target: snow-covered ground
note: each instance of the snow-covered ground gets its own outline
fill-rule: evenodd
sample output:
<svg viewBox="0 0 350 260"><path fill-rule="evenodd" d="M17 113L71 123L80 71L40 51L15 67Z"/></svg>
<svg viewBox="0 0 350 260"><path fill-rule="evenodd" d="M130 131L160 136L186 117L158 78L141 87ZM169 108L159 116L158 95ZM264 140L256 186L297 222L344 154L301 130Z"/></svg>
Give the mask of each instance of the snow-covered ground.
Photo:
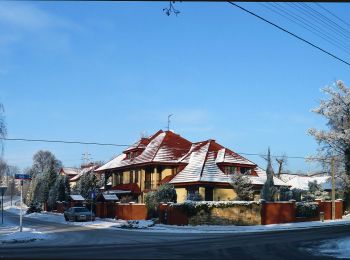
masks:
<svg viewBox="0 0 350 260"><path fill-rule="evenodd" d="M350 224L350 216L347 216L340 220L320 222L320 221L307 222L280 224L249 226L237 226L231 225L223 226L211 225L189 226L181 226L158 224L154 225L153 221L149 220L130 221L109 219L101 219L97 217L95 221L81 222L67 222L61 213L44 212L40 213L31 213L33 214L23 215L28 218L41 219L39 220L70 225L84 226L90 228L125 228L145 232L188 233L230 233L253 232L264 232L286 230L318 228L328 226ZM12 213L19 214L19 206L11 206L5 205L5 209ZM25 208L22 213L25 214Z"/></svg>
<svg viewBox="0 0 350 260"><path fill-rule="evenodd" d="M59 213L45 212L41 212L43 213L33 213L26 215L25 216L25 217L37 219L44 221L59 223L63 224L72 225L82 226L94 228L103 228L120 227L126 225L127 225L127 221L123 220L105 219L96 218L96 220L94 221L78 222L69 222L65 220L63 214Z"/></svg>
<svg viewBox="0 0 350 260"><path fill-rule="evenodd" d="M311 251L316 255L323 255L344 259L350 259L350 237L346 237L348 238L330 240L324 241L323 242L319 247L311 249L310 251Z"/></svg>
<svg viewBox="0 0 350 260"><path fill-rule="evenodd" d="M150 223L148 228L142 228L138 231L149 232L155 232L178 233L231 233L254 232L267 232L287 230L319 228L327 226L350 224L350 218L345 219L332 221L319 222L321 221L305 222L296 223L278 224L265 225L247 226L240 226L228 225L224 226L214 225L185 226L167 225L161 224L151 225Z"/></svg>
<svg viewBox="0 0 350 260"><path fill-rule="evenodd" d="M7 243L20 243L31 242L36 240L40 240L49 238L51 236L48 234L46 234L31 228L28 228L24 227L21 233L18 226L14 226L10 224L11 225L1 226L0 229L0 244Z"/></svg>

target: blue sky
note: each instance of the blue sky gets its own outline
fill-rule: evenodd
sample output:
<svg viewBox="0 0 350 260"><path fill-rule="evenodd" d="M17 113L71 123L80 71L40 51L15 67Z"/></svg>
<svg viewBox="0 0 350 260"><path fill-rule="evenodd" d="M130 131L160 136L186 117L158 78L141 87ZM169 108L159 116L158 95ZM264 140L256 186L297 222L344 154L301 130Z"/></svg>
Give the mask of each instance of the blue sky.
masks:
<svg viewBox="0 0 350 260"><path fill-rule="evenodd" d="M173 114L171 129L194 142L211 138L237 152L254 153L265 153L269 145L273 154L285 153L291 156L301 156L314 154L318 144L306 133L309 127L324 128L325 121L310 112L323 96L319 89L339 78L350 84L349 67L226 3L177 3L176 7L182 12L178 17L165 15L161 10L168 4L164 2L121 2L0 2L0 101L5 105L8 128L8 137L74 140L129 144L137 140L142 132L151 134L167 125L167 114ZM4 157L9 163L24 167L31 165L31 157L38 149L49 149L67 166L80 165L82 153L87 149L94 160L108 160L122 150L114 147L12 142L8 141L5 145ZM350 59L350 55L275 14L257 3L240 3L244 6L295 32L346 59ZM303 160L289 159L288 170L312 171L317 166L307 164ZM345 4L323 4L330 10L346 20L350 5ZM265 162L258 155L246 157L265 167Z"/></svg>

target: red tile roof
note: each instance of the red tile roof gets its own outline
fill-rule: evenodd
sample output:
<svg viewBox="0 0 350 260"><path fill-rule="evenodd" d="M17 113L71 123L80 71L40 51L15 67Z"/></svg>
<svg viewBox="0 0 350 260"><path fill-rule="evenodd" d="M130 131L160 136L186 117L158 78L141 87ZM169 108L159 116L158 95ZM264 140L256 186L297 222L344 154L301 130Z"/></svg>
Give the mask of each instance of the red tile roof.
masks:
<svg viewBox="0 0 350 260"><path fill-rule="evenodd" d="M260 177L259 171L264 179L266 176L262 173L261 169L257 170L258 169L256 164L219 144L214 140L209 140L197 143L193 143L170 131L160 131L148 138L143 138L128 148L120 155L99 168L95 171L102 171L115 169L119 169L154 163L165 164L171 164L178 167L178 174L162 180L162 183L168 182L175 184L193 182L205 182L226 183L230 183L230 175L224 173L222 169L224 165L229 165L250 168L251 172L252 182L259 184L263 181ZM134 151L141 148L140 154L134 158L128 158L127 155L130 151Z"/></svg>

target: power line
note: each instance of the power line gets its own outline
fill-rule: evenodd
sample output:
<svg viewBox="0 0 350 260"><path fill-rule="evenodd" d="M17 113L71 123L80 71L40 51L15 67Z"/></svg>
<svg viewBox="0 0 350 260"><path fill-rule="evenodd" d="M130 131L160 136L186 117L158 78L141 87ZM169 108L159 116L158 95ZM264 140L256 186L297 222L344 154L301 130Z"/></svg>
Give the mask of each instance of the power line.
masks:
<svg viewBox="0 0 350 260"><path fill-rule="evenodd" d="M76 144L87 145L85 144L104 146L124 147L128 147L132 145L122 144L105 143L93 142L72 141L60 140L36 139L20 138L6 138L0 137L0 140L11 141L35 142L54 143L72 144ZM304 156L289 156L283 155L285 157L291 159L297 159L312 160L325 161L330 159L328 158L312 158ZM238 155L255 156L265 157L268 155L264 154L256 153L234 152ZM174 148L171 150L186 151L190 151L190 149L178 148ZM271 155L271 157L276 158L282 157L282 155L275 155Z"/></svg>
<svg viewBox="0 0 350 260"><path fill-rule="evenodd" d="M255 13L244 8L237 4L230 1L228 1L228 3L252 15L269 24L279 29L300 40L330 56L347 65L350 66L350 63L341 58L318 46L305 39L286 29L270 21Z"/></svg>
<svg viewBox="0 0 350 260"><path fill-rule="evenodd" d="M314 17L322 23L329 27L333 32L335 31L340 35L341 35L347 39L345 40L349 40L349 31L337 23L330 19L326 16L321 13L305 3L292 3L293 5L299 7L297 8L302 9L313 17Z"/></svg>
<svg viewBox="0 0 350 260"><path fill-rule="evenodd" d="M328 33L326 33L321 30L322 28L317 25L313 25L317 27L317 28L313 27L309 21L308 21L304 18L292 12L287 11L271 3L272 4L271 6L277 10L272 9L268 4L264 5L266 4L261 3L264 7L275 13L276 13L294 23L300 26L310 32L314 34L323 39L329 43L349 54L350 54L349 50L347 48L346 44L341 40L337 38L334 38L330 37Z"/></svg>
<svg viewBox="0 0 350 260"><path fill-rule="evenodd" d="M57 140L38 139L19 138L6 138L0 137L0 140L13 141L17 141L36 142L57 143L72 144L94 145L105 146L127 147L131 145L119 144L106 143L92 142L73 141Z"/></svg>
<svg viewBox="0 0 350 260"><path fill-rule="evenodd" d="M344 23L345 24L350 27L350 24L348 23L344 20L333 13L320 4L318 3L314 3L316 4L321 8L326 11L326 12L330 14L336 18L340 21Z"/></svg>

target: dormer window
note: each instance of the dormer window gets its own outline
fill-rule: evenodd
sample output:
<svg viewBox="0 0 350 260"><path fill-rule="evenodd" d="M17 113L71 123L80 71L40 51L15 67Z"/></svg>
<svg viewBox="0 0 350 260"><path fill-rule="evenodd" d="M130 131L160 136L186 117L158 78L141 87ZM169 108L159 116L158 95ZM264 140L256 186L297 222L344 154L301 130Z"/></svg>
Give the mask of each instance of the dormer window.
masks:
<svg viewBox="0 0 350 260"><path fill-rule="evenodd" d="M235 166L224 166L224 172L227 174L233 174L237 173L237 167Z"/></svg>
<svg viewBox="0 0 350 260"><path fill-rule="evenodd" d="M240 167L240 173L243 174L251 174L251 168L244 167Z"/></svg>

